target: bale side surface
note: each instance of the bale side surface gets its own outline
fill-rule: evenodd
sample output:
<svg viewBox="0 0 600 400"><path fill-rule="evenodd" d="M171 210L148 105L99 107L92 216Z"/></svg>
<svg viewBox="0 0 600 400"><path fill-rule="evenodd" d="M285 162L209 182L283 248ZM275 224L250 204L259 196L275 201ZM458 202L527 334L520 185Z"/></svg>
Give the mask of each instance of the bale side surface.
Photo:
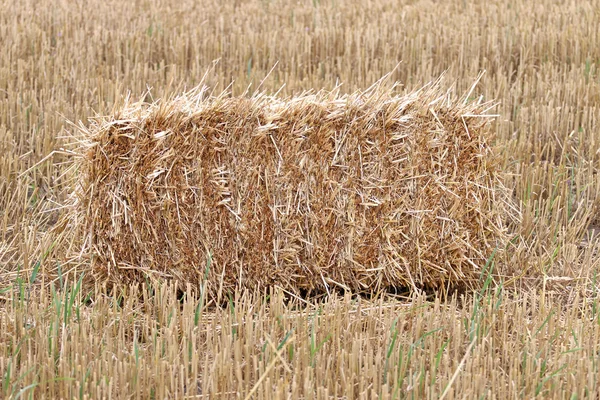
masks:
<svg viewBox="0 0 600 400"><path fill-rule="evenodd" d="M130 107L110 120L92 126L90 147L84 160L79 202L73 211L79 215L96 278L120 282L170 278L197 285L205 281L212 294L240 287L255 288L276 284L293 291L338 287L359 291L392 286L437 286L449 284L468 284L478 277L489 256L506 240L497 198L501 194L495 158L488 143L490 119L480 117L486 105L450 103L433 88L402 97L370 92L340 97L327 92L286 99L266 97L244 98L180 98L166 104Z"/></svg>

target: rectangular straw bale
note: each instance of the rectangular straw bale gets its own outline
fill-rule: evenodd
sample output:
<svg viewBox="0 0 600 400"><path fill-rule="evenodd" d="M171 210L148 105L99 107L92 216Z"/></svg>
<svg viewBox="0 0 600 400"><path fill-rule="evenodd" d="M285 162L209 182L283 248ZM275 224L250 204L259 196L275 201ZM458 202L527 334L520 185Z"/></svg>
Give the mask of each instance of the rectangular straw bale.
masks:
<svg viewBox="0 0 600 400"><path fill-rule="evenodd" d="M159 104L130 106L111 119L93 125L88 133L90 144L81 166L83 171L78 205L74 208L86 240L96 278L125 283L165 277L197 285L205 280L210 291L228 291L238 287L254 289L276 284L294 292L339 287L355 291L374 290L388 286L437 287L448 284L466 285L478 277L489 256L506 238L497 197L500 191L495 157L489 145L489 119L481 116L489 104L454 103L436 87L432 87L402 97L376 91L341 96L323 92L284 99L262 96L247 98L185 96Z"/></svg>

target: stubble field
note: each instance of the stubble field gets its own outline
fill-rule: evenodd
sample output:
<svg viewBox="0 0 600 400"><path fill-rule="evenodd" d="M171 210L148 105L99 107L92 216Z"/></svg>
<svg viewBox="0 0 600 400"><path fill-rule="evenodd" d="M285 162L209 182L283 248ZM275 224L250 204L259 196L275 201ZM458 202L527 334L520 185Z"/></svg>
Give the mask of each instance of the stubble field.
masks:
<svg viewBox="0 0 600 400"><path fill-rule="evenodd" d="M600 394L600 306L598 299L600 168L600 3L596 1L416 1L366 0L344 3L337 1L101 1L1 1L0 6L0 398L157 398L328 398L482 398L598 398ZM476 291L413 292L367 297L337 294L305 300L275 288L263 294L236 293L219 304L168 284L125 288L109 293L86 272L86 264L67 258L57 250L66 238L52 232L78 176L70 154L75 123L116 110L128 95L150 101L190 89L202 81L218 93L228 87L234 96L256 89L286 95L338 86L343 94L367 88L387 73L398 93L410 92L444 74L444 84L458 95L468 92L481 71L485 71L471 97L497 101L494 140L519 217L509 228L511 244L485 266Z"/></svg>

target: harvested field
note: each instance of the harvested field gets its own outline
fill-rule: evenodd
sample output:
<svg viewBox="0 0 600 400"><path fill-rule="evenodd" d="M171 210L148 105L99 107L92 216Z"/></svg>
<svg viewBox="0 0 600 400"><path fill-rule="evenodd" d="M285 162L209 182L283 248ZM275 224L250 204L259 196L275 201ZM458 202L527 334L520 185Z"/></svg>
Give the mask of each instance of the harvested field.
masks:
<svg viewBox="0 0 600 400"><path fill-rule="evenodd" d="M0 399L100 398L397 399L511 398L594 399L600 396L598 274L599 267L600 143L600 3L596 1L491 1L365 0L342 3L330 0L154 1L0 1ZM280 145L295 130L286 125L270 131L276 145L263 141L264 159L246 164L266 166L274 179L258 187L272 197L257 202L263 209L284 203L291 193L319 193L311 202L332 203L338 219L329 220L323 207L278 214L267 222L288 242L259 247L249 238L247 254L268 266L268 256L282 249L265 278L248 269L246 274L213 279L208 287L194 285L187 266L199 264L214 274L226 264L242 265L242 255L225 252L229 231L244 239L232 211L258 226L250 216L245 188L230 185L251 180L215 179L207 199L215 202L219 183L227 182L231 200L208 212L190 201L190 214L201 210L219 222L205 239L223 246L186 254L186 239L200 234L199 225L179 223L175 205L168 203L166 227L149 212L137 220L147 228L180 236L176 246L155 239L126 242L104 237L94 245L119 248L131 271L92 257L91 243L72 229L94 232L81 210L72 216L73 193L86 194L86 167L79 155L92 148L80 139L79 128L102 136L102 125L121 112L160 115L159 98L167 111L169 100L204 83L210 90L201 96L201 107L216 107L215 96L223 102L290 104L293 98L363 98L375 108L387 99L401 99L444 75L438 96L451 92L451 107L463 107L458 97L466 92L467 108L498 101L482 132L485 166L469 179L497 191L481 204L481 218L489 216L504 236L486 235L462 221L460 213L473 204L464 192L454 215L444 207L446 197L435 198L440 211L462 224L453 230L409 216L423 235L402 249L408 252L436 245L435 235L449 235L458 250L411 256L408 288L370 298L336 293L339 286L382 288L386 280L406 277L397 265L364 278L365 264L351 274L313 261L329 252L339 265L351 258L363 265L376 257L349 245L350 236L360 241L374 208L352 199L326 187L325 180L292 191L290 180L308 182L294 172L302 159L293 158L295 142ZM346 168L318 164L309 149L306 162L315 177L331 177L332 185L387 201L381 181L368 188L354 167L356 155L333 134L321 149ZM148 204L172 193L166 173L177 168L158 164L167 171L147 180L156 164L140 175ZM295 253L310 270L303 285L322 294L315 299L294 291L286 272L297 267L290 261ZM343 249L332 238L293 224L301 213L342 233ZM183 263L154 269L190 285L173 287L145 264L168 252ZM234 168L233 158L255 150L249 142L231 143L237 153L223 153L221 164L237 175L254 171ZM422 151L405 162L428 170L443 155L431 149L429 159ZM364 166L362 178L391 179L403 171ZM112 175L125 181L127 160L144 160L130 156L111 160ZM240 282L262 284L267 280L275 284L266 294L234 288ZM169 134L155 144L158 153L162 145L198 136ZM386 95L372 98L364 94L386 73L389 79L377 89ZM316 237L314 254L295 242ZM432 107L445 126L454 127L452 119L438 111L438 103ZM372 159L381 164L397 155L387 146L388 152ZM383 121L377 118L367 131L376 137ZM445 285L458 280L469 283L456 292ZM319 287L321 275L336 281L327 283L331 294ZM123 223L111 209L105 221ZM383 202L376 206L391 214L394 205ZM278 177L276 146L284 160ZM418 124L433 123L430 114L423 114ZM399 252L398 247L384 245L379 252ZM419 211L418 196L405 205ZM441 288L420 290L419 279L424 283ZM356 227L342 229L353 214ZM106 185L106 193L127 193ZM472 235L460 243L458 231ZM395 229L380 222L380 232ZM459 165L436 170L459 171ZM204 147L196 141L193 154ZM485 181L494 174L499 183ZM191 174L198 182L208 177Z"/></svg>

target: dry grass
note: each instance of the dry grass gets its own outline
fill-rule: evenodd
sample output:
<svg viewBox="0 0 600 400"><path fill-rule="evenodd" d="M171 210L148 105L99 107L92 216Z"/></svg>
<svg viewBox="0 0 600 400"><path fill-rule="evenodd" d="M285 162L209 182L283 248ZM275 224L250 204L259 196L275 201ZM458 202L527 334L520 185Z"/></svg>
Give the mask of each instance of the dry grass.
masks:
<svg viewBox="0 0 600 400"><path fill-rule="evenodd" d="M227 2L159 1L117 2L48 0L42 5L32 1L0 3L0 315L0 393L3 397L60 398L149 398L196 396L194 384L213 397L326 397L466 398L598 398L598 326L596 280L598 265L600 126L600 57L599 4L595 2L459 1L452 2L365 0L344 6L332 1L293 2L252 0ZM285 96L316 88L330 90L342 81L341 92L362 91L386 73L410 90L437 78L443 71L456 93L466 93L481 70L487 70L471 97L500 100L495 142L522 221L511 226L512 248L494 261L497 272L508 266L519 272L516 277L496 277L503 285L467 297L465 304L418 297L406 302L353 303L350 299L330 299L319 305L285 305L276 293L268 304L257 298L237 299L226 309L203 310L195 324L196 301L185 302L181 309L170 289L158 288L127 296L121 306L92 285L78 291L72 280L88 267L54 251L61 238L46 233L54 226L78 173L70 159L66 120L78 121L119 109L128 90L137 98L152 86L147 102L193 87L204 78L217 93L229 85L234 96L255 88ZM51 294L50 283L63 289Z"/></svg>
<svg viewBox="0 0 600 400"><path fill-rule="evenodd" d="M505 297L502 290L484 290L471 298L452 298L444 302L419 296L401 301L392 300L371 302L363 299L333 297L324 302L307 305L297 300L285 301L282 291L275 291L268 299L239 293L222 308L207 311L201 302L187 301L181 303L172 287L164 286L153 291L147 287L126 294L124 300L99 296L69 305L74 292L41 293L39 300L19 299L19 293L0 317L1 330L0 368L3 372L2 389L5 396L31 395L35 398L222 398L245 398L250 395L257 399L286 398L440 398L445 392L445 398L593 398L599 396L597 355L600 350L599 305L576 298L568 307L528 291L515 298Z"/></svg>

